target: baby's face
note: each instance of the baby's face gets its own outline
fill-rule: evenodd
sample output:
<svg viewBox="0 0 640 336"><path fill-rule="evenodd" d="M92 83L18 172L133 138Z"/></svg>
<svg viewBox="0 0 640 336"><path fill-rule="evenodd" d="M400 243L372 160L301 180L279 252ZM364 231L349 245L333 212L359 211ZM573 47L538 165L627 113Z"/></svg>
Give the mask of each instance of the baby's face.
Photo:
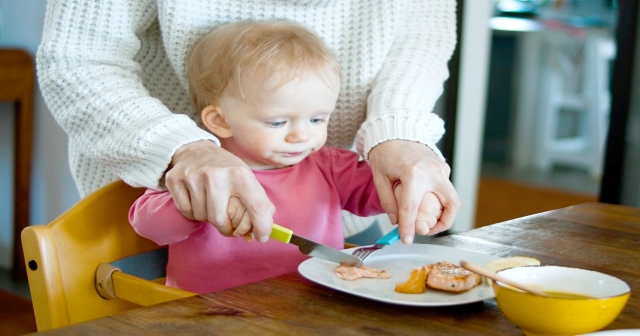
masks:
<svg viewBox="0 0 640 336"><path fill-rule="evenodd" d="M225 113L225 119L234 136L222 139L222 147L239 157L253 169L272 169L285 167L297 164L313 152L318 150L325 144L327 136L327 126L332 112L334 111L340 87L340 81L338 75L333 74L321 76L317 74L309 74L285 84L263 99L254 99L246 103L227 95L220 100L220 106Z"/></svg>

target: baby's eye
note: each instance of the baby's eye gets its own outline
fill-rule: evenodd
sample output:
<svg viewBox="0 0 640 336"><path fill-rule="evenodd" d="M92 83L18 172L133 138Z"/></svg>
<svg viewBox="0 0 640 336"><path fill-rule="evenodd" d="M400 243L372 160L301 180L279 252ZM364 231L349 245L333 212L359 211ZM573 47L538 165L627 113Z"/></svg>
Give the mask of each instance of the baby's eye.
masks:
<svg viewBox="0 0 640 336"><path fill-rule="evenodd" d="M319 124L323 122L324 122L324 118L313 118L310 120L312 124Z"/></svg>
<svg viewBox="0 0 640 336"><path fill-rule="evenodd" d="M274 122L266 122L266 123L269 127L273 127L275 128L284 126L286 123L286 121L276 121Z"/></svg>

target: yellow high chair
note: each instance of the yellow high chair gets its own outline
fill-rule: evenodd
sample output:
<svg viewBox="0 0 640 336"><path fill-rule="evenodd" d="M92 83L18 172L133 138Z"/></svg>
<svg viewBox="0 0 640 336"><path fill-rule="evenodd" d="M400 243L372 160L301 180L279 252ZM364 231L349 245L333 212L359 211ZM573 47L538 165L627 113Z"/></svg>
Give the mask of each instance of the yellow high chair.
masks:
<svg viewBox="0 0 640 336"><path fill-rule="evenodd" d="M164 278L150 281L124 273L108 263L128 257L163 248L148 240L137 235L128 222L128 211L134 200L143 193L143 189L130 187L122 181L116 181L98 190L81 200L65 213L47 225L29 226L22 231L22 240L29 284L38 330L42 331L111 315L141 306L146 306L196 295L193 293L164 286Z"/></svg>

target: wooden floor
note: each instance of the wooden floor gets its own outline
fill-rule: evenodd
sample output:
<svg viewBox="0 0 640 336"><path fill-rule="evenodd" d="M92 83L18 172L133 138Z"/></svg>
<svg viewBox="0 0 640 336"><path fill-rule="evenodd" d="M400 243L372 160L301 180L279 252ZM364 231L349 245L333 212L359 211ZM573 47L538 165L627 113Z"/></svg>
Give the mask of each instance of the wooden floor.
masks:
<svg viewBox="0 0 640 336"><path fill-rule="evenodd" d="M476 214L476 227L482 226L545 211L582 203L595 201L597 197L548 188L544 188L495 178L482 177L480 181ZM31 301L13 294L0 291L0 336L8 336L21 335L37 331Z"/></svg>
<svg viewBox="0 0 640 336"><path fill-rule="evenodd" d="M588 195L556 189L535 186L501 179L486 177L482 177L480 180L476 210L476 221L475 226L479 227L550 210L577 204L597 201L597 197L593 195Z"/></svg>
<svg viewBox="0 0 640 336"><path fill-rule="evenodd" d="M22 335L37 331L35 319L33 312L31 301L20 296L0 290L0 336L9 336Z"/></svg>

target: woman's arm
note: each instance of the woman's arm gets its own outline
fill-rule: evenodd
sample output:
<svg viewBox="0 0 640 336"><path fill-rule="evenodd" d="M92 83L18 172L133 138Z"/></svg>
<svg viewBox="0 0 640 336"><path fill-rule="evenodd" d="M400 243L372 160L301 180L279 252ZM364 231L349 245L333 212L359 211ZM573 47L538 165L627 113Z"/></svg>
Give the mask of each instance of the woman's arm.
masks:
<svg viewBox="0 0 640 336"><path fill-rule="evenodd" d="M404 14L397 18L401 23L393 44L381 70L377 76L368 99L367 110L367 118L359 130L357 140L358 151L367 159L372 148L384 141L396 139L410 140L422 143L428 146L441 157L440 152L435 145L444 132L443 121L432 112L437 100L443 92L443 84L449 75L447 64L454 50L456 42L456 0L407 0L397 1L395 10L400 11Z"/></svg>
<svg viewBox="0 0 640 336"><path fill-rule="evenodd" d="M158 188L160 179L167 168L175 151L183 145L201 139L217 140L210 134L202 130L186 115L172 113L160 100L152 97L142 81L140 64L136 60L144 45L146 55L157 58L158 72L169 76L168 62L163 62L164 52L161 41L146 41L141 38L148 29L157 29L157 10L155 1L147 0L79 1L48 0L43 39L37 54L37 63L39 82L46 101L54 117L68 134L71 148L82 151L83 156L96 160L105 168L112 171L131 185ZM77 177L87 172L75 172Z"/></svg>
<svg viewBox="0 0 640 336"><path fill-rule="evenodd" d="M455 23L456 17L454 0L407 0L396 8L404 12L404 16L399 19L405 24L397 34L394 43L382 69L377 77L368 100L368 116L358 133L357 143L358 149L370 162L380 200L392 223L398 223L400 235L404 243L410 244L415 234L418 209L424 205L434 209L444 209L430 235L443 231L452 226L461 204L458 194L449 180L450 169L436 146L444 131L443 121L431 111L443 90L443 82L448 76L447 64L456 44ZM395 197L391 186L399 180L404 186L400 197ZM437 199L427 197L432 193Z"/></svg>

